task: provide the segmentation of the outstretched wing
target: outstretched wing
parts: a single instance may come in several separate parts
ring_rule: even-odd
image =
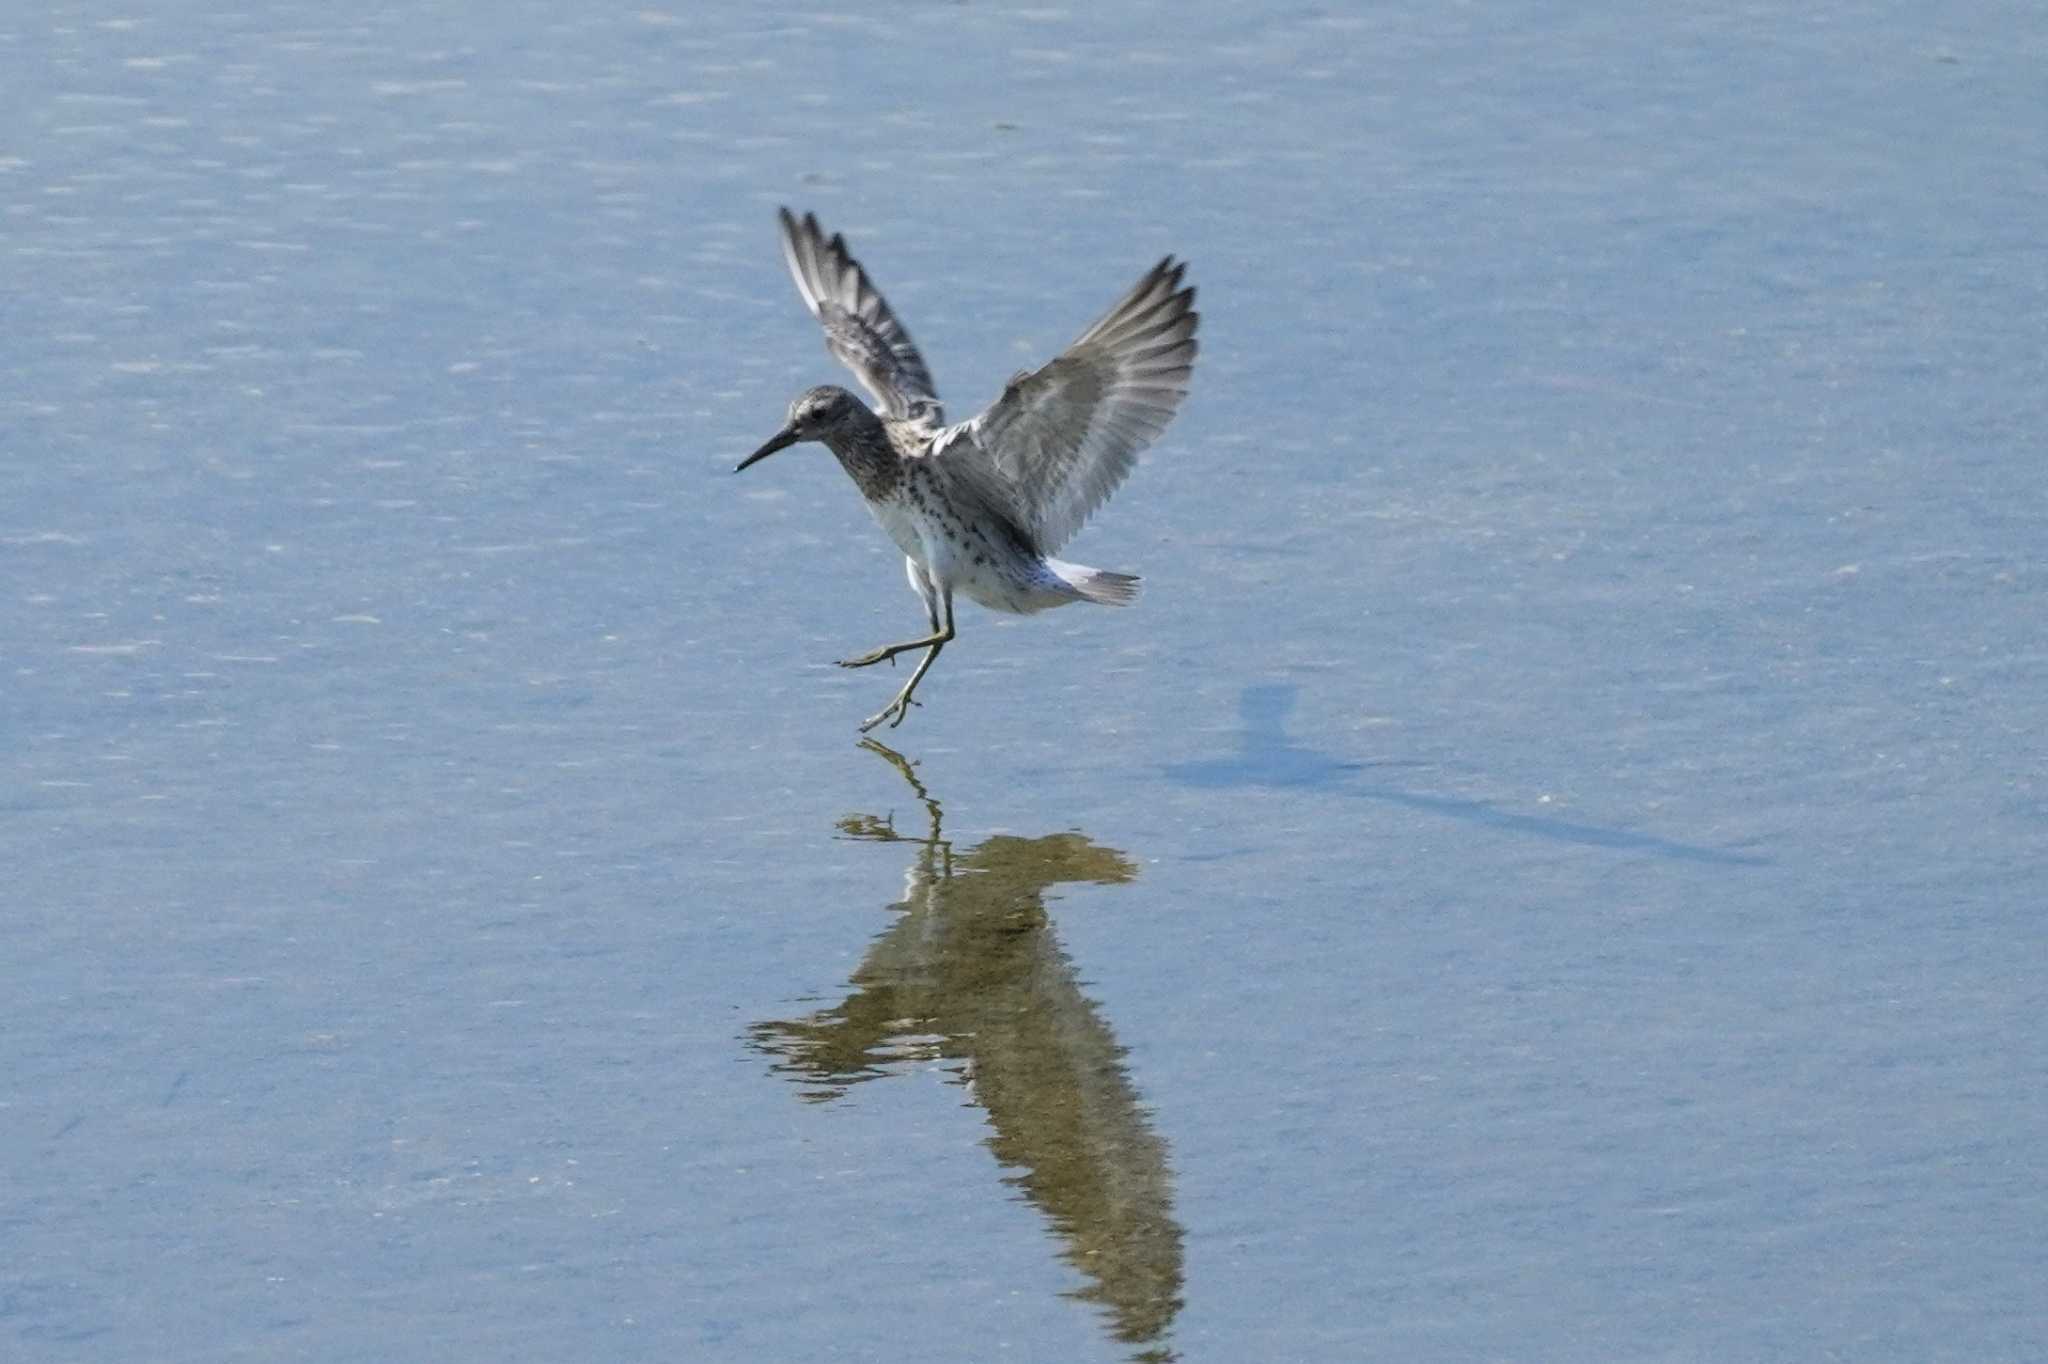
[[[936,424],[943,418],[930,373],[908,334],[837,233],[827,238],[813,213],[798,219],[785,207],[778,210],[785,258],[804,302],[824,328],[829,350],[852,370],[889,418],[902,419],[923,415]]]
[[[1012,379],[997,402],[956,432],[968,435],[1007,480],[1018,512],[1042,553],[1055,553],[1126,478],[1140,453],[1162,433],[1185,395],[1197,350],[1193,287],[1181,287],[1185,266],[1169,256],[1156,266],[1102,318],[1048,365]]]

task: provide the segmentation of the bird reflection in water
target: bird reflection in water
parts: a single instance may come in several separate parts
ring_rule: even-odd
[[[1072,1295],[1099,1305],[1116,1340],[1139,1348],[1133,1359],[1155,1364],[1175,1358],[1164,1338],[1182,1299],[1183,1233],[1173,1216],[1166,1148],[1150,1125],[1122,1064],[1122,1049],[1079,983],[1045,910],[1045,892],[1062,883],[1123,884],[1138,872],[1127,857],[1073,832],[1028,839],[998,834],[958,854],[941,834],[942,810],[901,755],[871,740],[862,744],[897,768],[923,805],[928,832],[920,837],[898,831],[892,818],[852,814],[838,823],[844,837],[914,847],[900,918],[869,947],[843,1003],[798,1019],[755,1024],[749,1038],[811,1101],[831,1101],[852,1086],[912,1064],[956,1063],[994,1132],[986,1141],[1001,1164],[1017,1173],[1006,1179],[1048,1218],[1063,1243],[1062,1253],[1090,1282]]]

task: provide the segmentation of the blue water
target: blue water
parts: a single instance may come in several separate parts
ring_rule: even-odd
[[[87,6],[1,15],[0,859],[0,1357],[40,1360],[2031,1359],[2048,1352],[2039,1246],[2048,1133],[2045,565],[2047,22],[2027,5],[1653,11],[1534,5],[1265,10],[1205,3],[1109,10],[940,4],[883,10]],[[816,446],[731,475],[805,385],[841,381],[776,256],[772,209],[785,202],[847,233],[964,417],[1065,343],[1162,253],[1191,259],[1205,346],[1187,409],[1071,556],[1147,578],[1139,608],[1006,619],[972,609],[887,752],[854,743],[901,676],[830,663],[922,627],[897,556]]]

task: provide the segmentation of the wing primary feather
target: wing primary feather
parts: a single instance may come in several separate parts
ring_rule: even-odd
[[[1194,287],[1184,285],[1186,264],[1169,255],[1162,259],[1063,352],[1038,370],[1015,375],[996,402],[972,421],[948,431],[939,448],[956,450],[960,436],[995,469],[1039,550],[1055,553],[1130,473],[1138,455],[1164,431],[1184,397],[1198,350]]]
[[[838,233],[827,236],[814,213],[806,212],[800,219],[786,207],[777,209],[785,261],[802,300],[825,331],[828,349],[853,372],[887,416],[899,419],[918,417],[936,425],[944,419],[929,371],[910,336]]]

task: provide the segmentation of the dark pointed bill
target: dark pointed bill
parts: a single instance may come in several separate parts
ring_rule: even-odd
[[[784,428],[736,466],[735,472],[739,472],[774,453],[796,443],[799,438],[792,429]]]

